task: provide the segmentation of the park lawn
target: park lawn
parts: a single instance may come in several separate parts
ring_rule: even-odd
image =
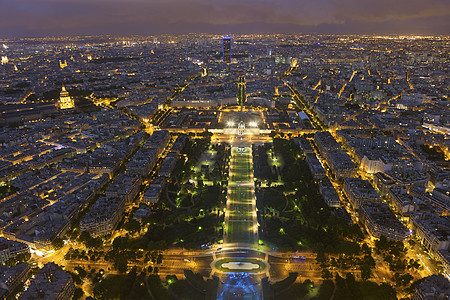
[[[249,205],[241,205],[239,204],[234,206],[236,208],[231,210],[230,210],[229,214],[231,222],[232,221],[252,221],[252,213],[251,208],[253,208]]]
[[[246,182],[250,181],[251,177],[250,179],[250,174],[232,174],[231,179],[231,181],[238,182]]]
[[[253,241],[253,223],[248,221],[229,221],[228,224],[228,242],[233,243],[252,243]]]

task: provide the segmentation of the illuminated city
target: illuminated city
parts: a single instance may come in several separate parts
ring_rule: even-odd
[[[125,35],[73,35],[65,37],[0,37],[0,133],[0,299],[244,299],[261,300],[286,299],[448,299],[450,295],[450,114],[449,91],[450,36],[440,35],[381,34],[235,33],[212,33]]]

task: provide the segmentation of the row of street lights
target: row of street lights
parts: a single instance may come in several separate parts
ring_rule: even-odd
[[[248,125],[250,127],[257,127],[258,125],[258,123],[253,121],[251,122],[249,122]],[[235,126],[235,122],[233,121],[228,121],[227,124],[228,127],[233,127]]]

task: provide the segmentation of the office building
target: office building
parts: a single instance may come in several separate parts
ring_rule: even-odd
[[[232,41],[231,37],[230,37],[226,36],[228,37],[223,37],[222,43],[223,41],[222,48],[222,58],[223,62],[227,63],[231,63],[231,57]]]

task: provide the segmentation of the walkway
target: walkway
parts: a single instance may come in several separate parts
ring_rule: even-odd
[[[256,249],[258,244],[258,232],[256,208],[256,203],[253,174],[253,167],[252,152],[250,147],[233,147],[232,152],[229,175],[230,179],[228,187],[227,202],[225,217],[224,247],[227,247],[227,244],[245,244],[245,248],[251,248]]]
[[[218,298],[220,300],[242,299],[255,300],[261,299],[261,278],[267,276],[269,267],[267,261],[261,258],[258,249],[259,242],[255,191],[253,172],[253,164],[252,151],[251,147],[246,146],[236,147],[232,147],[229,174],[229,179],[225,219],[223,253],[215,255],[215,259],[211,265],[214,274],[216,271],[220,277],[221,281]],[[253,266],[254,263],[257,266],[264,265],[262,272],[244,269],[237,271],[237,268],[227,272],[227,266],[232,265],[238,265]],[[216,266],[216,262],[220,264],[222,258],[225,267],[220,266]],[[235,247],[236,251],[229,251]]]

